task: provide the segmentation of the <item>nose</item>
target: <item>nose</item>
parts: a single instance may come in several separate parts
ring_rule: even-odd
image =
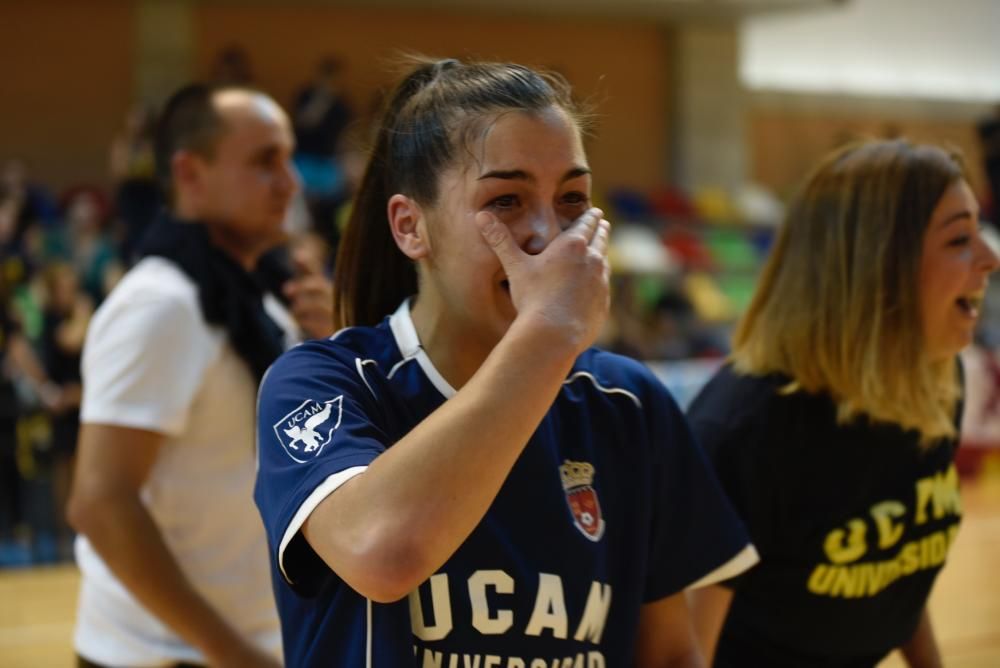
[[[559,217],[556,211],[547,208],[537,212],[526,221],[525,238],[521,244],[523,250],[529,254],[540,254],[562,230]]]
[[[301,180],[297,170],[294,164],[291,160],[286,160],[281,169],[276,184],[280,192],[284,194],[293,195],[300,189]]]
[[[994,229],[985,230],[980,236],[980,246],[981,250],[979,260],[979,265],[985,273],[991,273],[1000,268],[1000,241],[1000,237]]]

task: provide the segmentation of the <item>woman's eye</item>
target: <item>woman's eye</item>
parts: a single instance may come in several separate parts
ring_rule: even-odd
[[[961,247],[967,245],[971,241],[971,237],[968,235],[961,235],[963,236],[956,237],[948,241],[948,246],[955,247]]]
[[[589,201],[589,197],[585,194],[581,192],[571,192],[563,195],[562,200],[565,204],[572,205],[586,205]]]
[[[519,203],[516,195],[509,194],[497,197],[490,201],[488,206],[495,209],[504,210],[513,208]]]

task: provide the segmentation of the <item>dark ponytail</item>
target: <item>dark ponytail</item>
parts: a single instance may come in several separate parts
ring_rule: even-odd
[[[388,199],[395,193],[405,194],[428,207],[436,202],[439,175],[454,162],[456,144],[468,139],[501,111],[540,111],[555,105],[566,110],[583,129],[584,119],[571,97],[568,84],[559,75],[537,72],[521,65],[412,58],[415,65],[392,92],[338,252],[334,278],[334,312],[338,327],[375,325],[406,298],[418,292],[417,266],[397,248],[387,218]]]

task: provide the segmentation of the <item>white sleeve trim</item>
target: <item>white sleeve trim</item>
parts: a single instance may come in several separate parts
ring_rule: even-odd
[[[690,590],[703,587],[729,579],[746,571],[760,561],[759,555],[754,546],[748,543],[737,555],[721,566],[684,588]]]
[[[317,486],[299,507],[286,528],[278,550],[278,563],[282,576],[290,584],[294,583],[285,571],[284,556],[286,548],[316,507],[327,497],[349,480],[365,471],[368,466],[356,466],[341,471],[330,476]]]

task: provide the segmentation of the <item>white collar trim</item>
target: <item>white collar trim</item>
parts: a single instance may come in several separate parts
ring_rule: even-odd
[[[410,299],[406,299],[390,317],[389,323],[392,334],[404,360],[416,359],[424,373],[434,386],[446,399],[454,396],[457,392],[438,371],[422,347],[411,316],[410,307]]]

